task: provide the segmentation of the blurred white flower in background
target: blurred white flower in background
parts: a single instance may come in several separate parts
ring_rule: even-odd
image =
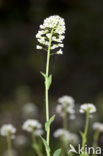
[[[35,118],[38,114],[38,110],[37,106],[33,103],[27,103],[23,106],[22,111],[22,115],[24,119],[31,118]]]
[[[24,130],[28,132],[33,132],[35,136],[43,134],[42,125],[38,120],[31,119],[27,119],[29,120],[25,121],[22,127],[23,129]]]
[[[59,98],[58,97],[58,102],[62,104],[66,104],[72,106],[74,106],[74,102],[75,102],[73,98],[73,97],[66,95],[63,96]]]
[[[78,145],[79,139],[79,138],[77,134],[69,132],[68,130],[61,129],[57,129],[54,133],[54,137],[56,138],[60,138],[65,140],[67,143],[71,143],[76,145],[77,143]]]
[[[100,132],[103,132],[103,123],[97,122],[96,121],[93,125],[93,129]]]
[[[1,128],[0,130],[0,134],[3,136],[8,136],[8,133],[10,135],[11,139],[14,139],[15,138],[16,128],[11,124],[4,124]]]
[[[40,25],[40,28],[37,34],[36,33],[36,37],[39,43],[40,43],[40,47],[38,44],[36,47],[38,49],[44,49],[42,48],[46,49],[49,45],[49,41],[51,40],[51,50],[52,50],[57,48],[61,48],[65,46],[62,44],[64,38],[65,38],[64,34],[66,29],[65,27],[65,23],[64,19],[57,15],[53,15],[55,16],[51,16],[45,19],[42,25]],[[60,49],[58,50],[60,51],[56,51],[58,52],[54,54],[63,54],[62,50]]]
[[[22,147],[28,144],[28,140],[26,136],[22,135],[17,135],[14,141],[15,146],[18,147]]]
[[[64,117],[65,113],[70,115],[70,119],[75,119],[75,115],[73,114],[75,114],[74,105],[74,99],[70,96],[65,95],[65,96],[59,98],[58,101],[60,104],[58,104],[56,108],[56,112],[62,117]]]
[[[88,113],[95,113],[96,112],[96,108],[94,104],[88,103],[81,105],[80,108],[80,113],[84,113],[88,111],[90,112]]]

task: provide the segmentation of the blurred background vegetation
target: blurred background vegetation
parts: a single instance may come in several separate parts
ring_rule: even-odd
[[[101,121],[103,121],[103,54],[103,0],[83,0],[85,1],[77,0],[18,0],[0,0],[0,125],[11,122],[15,124],[19,128],[18,132],[22,133],[20,126],[24,120],[22,116],[22,109],[25,104],[30,102],[35,103],[38,107],[40,111],[36,117],[40,119],[40,121],[45,121],[45,115],[41,115],[45,113],[44,102],[44,88],[43,79],[41,75],[40,76],[40,71],[45,71],[45,53],[40,51],[40,52],[35,48],[37,43],[35,36],[38,30],[39,25],[42,24],[43,20],[47,17],[51,15],[57,14],[61,16],[65,19],[66,25],[66,38],[64,42],[65,45],[64,50],[64,54],[61,56],[53,56],[51,60],[51,73],[53,73],[53,82],[50,91],[51,114],[55,111],[55,107],[57,103],[57,98],[65,94],[73,96],[75,99],[78,106],[81,103],[88,102],[92,102],[96,104],[98,111],[97,117]],[[4,149],[4,144],[2,144],[2,149],[0,149],[1,154]],[[57,125],[55,122],[53,127],[57,127]]]

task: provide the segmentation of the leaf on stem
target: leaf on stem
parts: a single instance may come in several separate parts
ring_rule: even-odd
[[[47,152],[48,150],[50,153],[50,148],[45,139],[41,136],[39,137],[41,138]]]
[[[60,156],[61,152],[61,149],[57,149],[54,153],[53,156]]]
[[[48,131],[48,129],[49,129],[51,124],[54,120],[55,119],[55,115],[53,115],[45,124],[45,130]]]
[[[49,89],[52,82],[52,75],[49,75],[49,77],[47,77],[47,83],[48,89]]]
[[[43,77],[45,78],[46,76],[46,74],[42,72],[40,72]]]

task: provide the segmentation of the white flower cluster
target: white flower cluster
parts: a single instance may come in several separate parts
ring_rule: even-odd
[[[11,139],[14,139],[15,138],[16,128],[11,124],[4,124],[1,128],[0,133],[2,136],[6,136],[10,135]]]
[[[100,132],[103,132],[103,123],[97,122],[96,121],[93,125],[93,129]]]
[[[36,37],[38,41],[41,44],[36,46],[37,49],[41,49],[45,48],[49,46],[49,42],[51,39],[51,50],[53,50],[57,48],[60,48],[56,53],[57,54],[63,54],[62,48],[64,47],[63,43],[62,43],[64,38],[65,38],[64,34],[66,29],[65,27],[65,23],[64,19],[57,15],[53,15],[55,16],[51,16],[45,19],[42,25],[40,25],[40,29],[36,35]]]
[[[78,135],[77,135],[74,133],[72,133],[66,130],[62,129],[57,129],[54,133],[54,137],[57,138],[61,138],[70,143],[77,144],[79,142],[79,138]]]
[[[38,113],[38,109],[36,105],[33,103],[27,103],[23,106],[22,111],[23,118],[27,119],[28,118],[35,118],[36,117]]]
[[[92,113],[96,112],[96,108],[94,104],[88,103],[81,105],[80,108],[80,113],[84,113],[88,111],[90,112],[88,113]]]
[[[75,112],[74,107],[74,99],[70,96],[65,95],[65,96],[62,97],[58,99],[59,104],[58,104],[56,108],[56,112],[61,116],[63,117],[65,114],[66,113],[71,115],[71,118],[73,118],[72,115],[73,117]]]
[[[32,130],[35,136],[42,135],[43,133],[41,122],[40,124],[37,120],[30,119],[26,121],[25,121],[22,127],[23,129],[24,130],[30,132],[32,132]]]

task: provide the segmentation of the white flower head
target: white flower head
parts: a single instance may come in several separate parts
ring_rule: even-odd
[[[41,124],[38,120],[30,119],[26,121],[25,121],[22,127],[23,129],[24,130],[28,132],[33,132],[35,136],[42,135],[43,134],[42,125]]]
[[[4,124],[1,128],[0,133],[2,136],[6,136],[10,135],[11,139],[14,139],[15,138],[16,128],[11,124]]]
[[[58,102],[61,104],[58,104],[56,108],[56,111],[61,117],[65,116],[65,113],[68,114],[72,115],[70,114],[74,115],[75,111],[74,108],[74,99],[70,96],[65,95],[65,96],[60,97],[58,100]]]
[[[96,121],[93,125],[93,129],[100,132],[103,132],[103,123],[97,122]]]
[[[23,130],[25,130],[29,132],[32,132],[32,130],[40,129],[42,127],[41,123],[40,123],[36,120],[32,119],[28,119],[28,120],[24,122],[23,127],[22,125]]]
[[[80,108],[80,113],[84,113],[88,111],[90,112],[88,113],[92,113],[96,112],[96,108],[94,104],[88,103],[81,105]]]
[[[58,101],[59,103],[65,105],[66,104],[72,106],[74,106],[74,101],[73,97],[65,95],[61,97],[58,99]]]
[[[66,37],[64,36],[66,28],[65,27],[65,23],[64,19],[57,15],[53,15],[55,16],[51,16],[45,19],[42,25],[40,25],[40,28],[37,34],[36,33],[36,37],[41,46],[39,46],[41,47],[37,46],[37,49],[42,49],[42,47],[44,48],[48,48],[50,39],[51,41],[51,50],[62,47],[64,47],[63,43],[62,45],[63,39]]]
[[[68,143],[72,142],[70,143],[77,144],[79,142],[79,138],[78,135],[77,135],[74,133],[72,133],[66,130],[62,129],[57,129],[54,133],[54,137],[57,138],[61,138],[68,142]]]

